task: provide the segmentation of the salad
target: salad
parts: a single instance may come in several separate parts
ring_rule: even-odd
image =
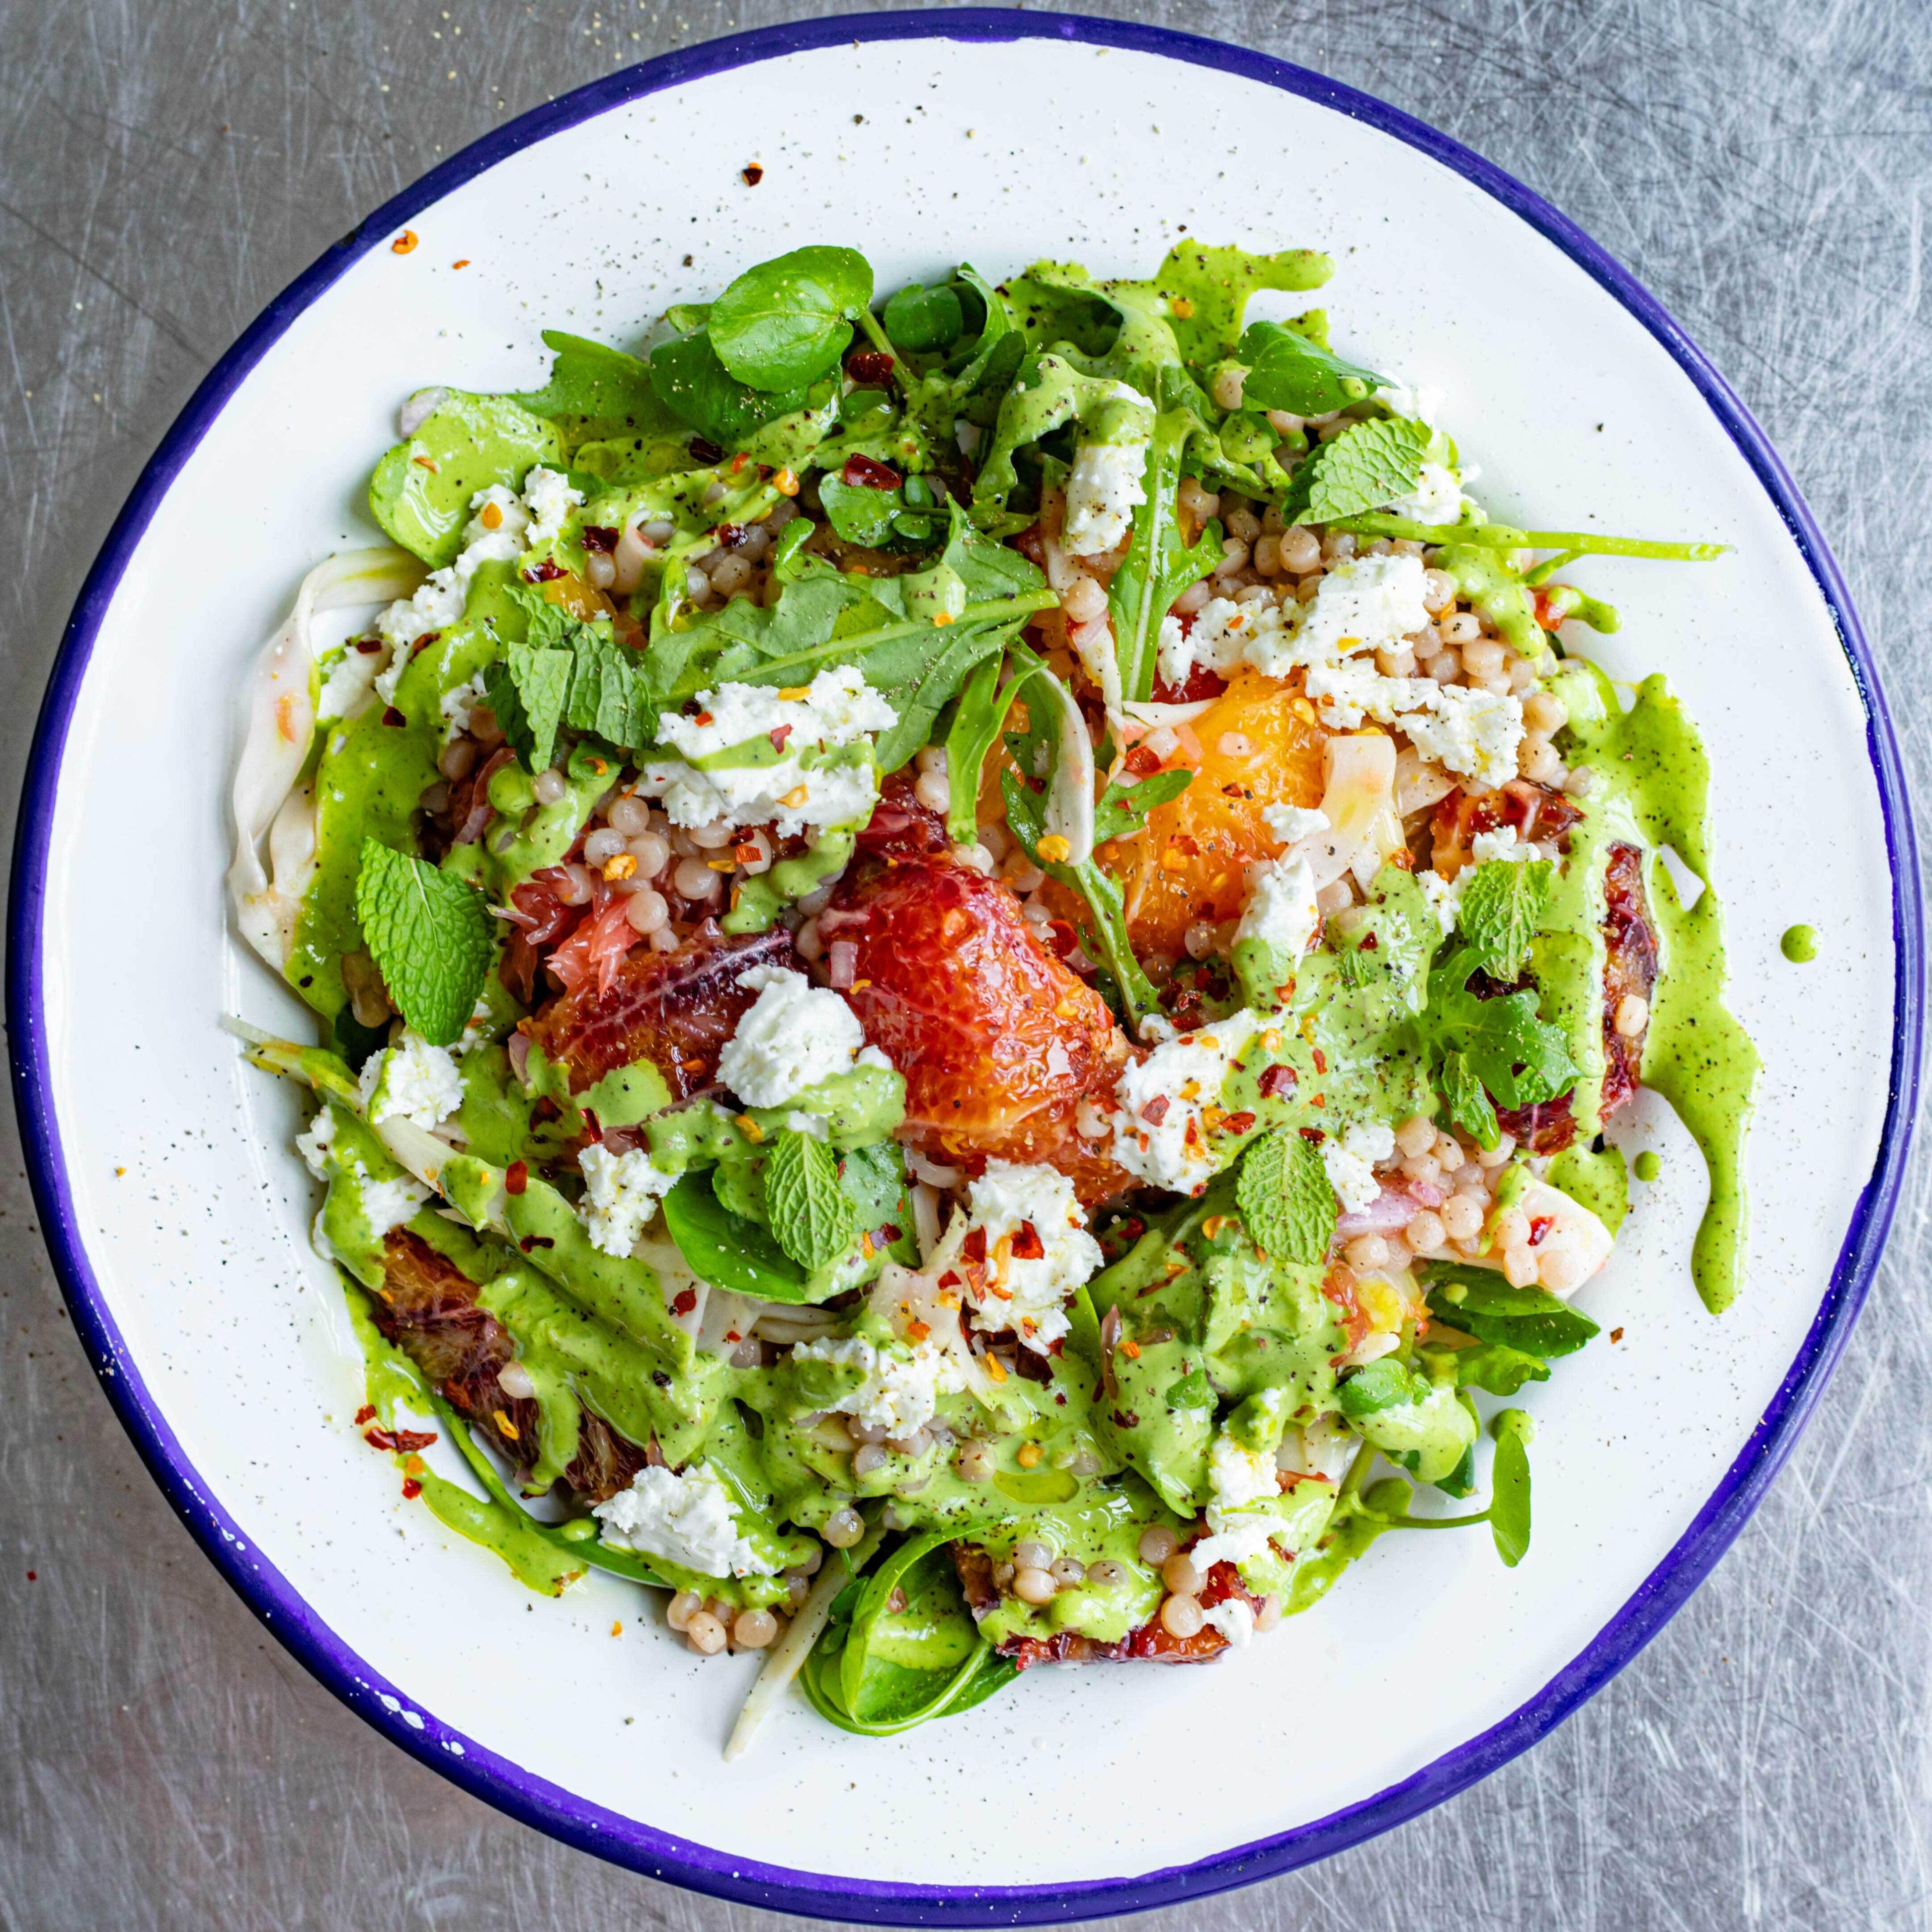
[[[1594,555],[1706,561],[1717,550],[1494,522],[1429,396],[1376,370],[1318,308],[1267,320],[1330,278],[1327,257],[1184,243],[1144,281],[1044,262],[996,284],[968,266],[880,299],[860,253],[804,247],[667,314],[641,356],[560,333],[542,388],[414,394],[368,488],[387,544],[316,567],[253,676],[230,885],[241,932],[316,1016],[313,1043],[236,1023],[254,1061],[313,1093],[299,1152],[324,1192],[314,1226],[367,1356],[366,1442],[398,1462],[404,1495],[554,1595],[596,1568],[669,1594],[664,1617],[693,1652],[765,1653],[732,1752],[794,1680],[826,1720],[873,1736],[964,1711],[1042,1663],[1207,1661],[1310,1606],[1388,1532],[1486,1524],[1504,1565],[1529,1547],[1532,1421],[1517,1397],[1598,1333],[1574,1298],[1605,1264],[1631,1204],[1624,1156],[1604,1131],[1642,1084],[1676,1108],[1709,1169],[1692,1272],[1713,1312],[1738,1291],[1747,1224],[1740,1162],[1757,1060],[1722,998],[1725,961],[1705,842],[1706,754],[1663,676],[1620,687],[1580,650],[1617,614],[1563,573]]]

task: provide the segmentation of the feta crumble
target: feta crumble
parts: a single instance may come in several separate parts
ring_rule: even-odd
[[[1023,1343],[1042,1354],[1069,1330],[1065,1300],[1098,1270],[1103,1258],[1098,1244],[1089,1232],[1071,1181],[1051,1166],[993,1160],[969,1187],[968,1215],[950,1229],[942,1252],[949,1265],[957,1265],[965,1244],[976,1232],[982,1238],[984,1264],[963,1270],[965,1297],[974,1310],[974,1326],[986,1332],[1012,1330]]]
[[[1070,554],[1084,556],[1105,554],[1118,548],[1128,536],[1133,510],[1146,500],[1144,478],[1148,446],[1145,441],[1117,444],[1082,442],[1077,446],[1066,488],[1065,517],[1060,545]]]
[[[328,1155],[337,1138],[338,1125],[332,1110],[326,1104],[320,1108],[308,1130],[298,1136],[295,1145],[314,1178],[325,1184],[331,1178]]]
[[[1203,604],[1187,624],[1172,611],[1162,619],[1158,640],[1156,664],[1162,681],[1180,687],[1197,666],[1224,675],[1242,662],[1251,644],[1269,654],[1280,650],[1282,614],[1274,603],[1256,599],[1244,604],[1222,597],[1213,597]]]
[[[1454,525],[1461,520],[1466,500],[1456,472],[1445,464],[1426,460],[1422,464],[1417,487],[1411,494],[1384,506],[1385,513],[1427,526]]]
[[[1471,845],[1471,865],[1494,862],[1517,863],[1535,862],[1553,856],[1534,842],[1523,842],[1516,826],[1505,825],[1475,834]]]
[[[358,1087],[370,1124],[377,1126],[388,1118],[401,1118],[424,1130],[433,1131],[460,1108],[465,1096],[462,1076],[453,1056],[445,1048],[429,1043],[414,1032],[405,1030],[400,1042],[370,1057],[362,1069]]]
[[[1269,863],[1258,877],[1234,934],[1234,944],[1250,942],[1280,950],[1291,962],[1299,959],[1322,928],[1322,920],[1318,904],[1312,868],[1306,858],[1283,856]],[[1316,813],[1325,827],[1327,819]]]
[[[739,976],[736,984],[758,994],[720,1054],[718,1077],[748,1106],[774,1107],[784,1103],[808,1088],[860,1064],[890,1070],[890,1064],[877,1048],[866,1046],[858,1020],[837,992],[815,987],[800,973],[780,967],[757,967]]]
[[[940,1395],[957,1392],[965,1386],[964,1377],[946,1351],[928,1342],[908,1347],[895,1344],[881,1347],[861,1336],[802,1343],[792,1351],[792,1360],[857,1366],[866,1378],[859,1387],[836,1402],[830,1412],[848,1414],[865,1426],[885,1430],[888,1438],[899,1440],[911,1436],[933,1419]]]
[[[1494,788],[1514,778],[1524,730],[1522,704],[1515,696],[1499,696],[1480,689],[1442,685],[1426,678],[1383,677],[1371,664],[1348,661],[1316,665],[1307,674],[1307,695],[1322,706],[1330,728],[1354,730],[1366,716],[1404,732],[1424,758]]]
[[[1215,1439],[1210,1456],[1210,1476],[1214,1505],[1222,1511],[1234,1511],[1258,1502],[1274,1499],[1280,1492],[1279,1473],[1275,1458],[1271,1453],[1250,1451],[1225,1431]]]
[[[1204,1622],[1220,1632],[1233,1648],[1245,1648],[1251,1642],[1256,1630],[1256,1614],[1244,1598],[1232,1597],[1203,1608]]]
[[[1218,1022],[1157,1046],[1146,1060],[1124,1069],[1116,1089],[1117,1112],[1111,1116],[1113,1156],[1119,1165],[1144,1181],[1177,1193],[1192,1194],[1204,1186],[1215,1169],[1203,1111],[1218,1104],[1233,1060],[1268,1019],[1264,1015],[1244,1009]]]
[[[632,1484],[592,1510],[600,1524],[600,1540],[607,1546],[659,1558],[697,1574],[714,1577],[773,1575],[778,1566],[760,1557],[754,1543],[740,1530],[736,1497],[716,1469],[706,1462],[679,1472],[649,1465],[638,1472]]]
[[[442,694],[439,706],[446,740],[469,732],[473,710],[488,703],[483,675],[482,672]]]
[[[1335,664],[1349,654],[1384,648],[1395,649],[1430,622],[1424,598],[1426,571],[1420,557],[1399,554],[1358,558],[1338,564],[1322,578],[1312,603],[1294,608],[1292,629],[1282,625],[1279,613],[1273,626],[1257,622],[1244,648],[1247,661],[1268,676],[1284,678],[1292,669]]]
[[[1346,1212],[1359,1212],[1370,1206],[1379,1197],[1382,1185],[1374,1171],[1376,1166],[1393,1159],[1394,1144],[1392,1130],[1384,1124],[1374,1124],[1351,1126],[1340,1137],[1324,1142],[1321,1150],[1325,1172]]]
[[[1426,870],[1416,874],[1416,880],[1431,911],[1435,914],[1445,939],[1455,929],[1459,914],[1462,880],[1460,876],[1452,881],[1432,870]]]
[[[1288,805],[1271,805],[1263,808],[1262,818],[1269,831],[1286,845],[1293,846],[1304,839],[1333,829],[1327,814],[1318,808],[1306,808]]]
[[[525,480],[522,500],[529,512],[529,525],[524,537],[524,548],[535,550],[554,542],[561,534],[565,521],[572,511],[585,501],[584,494],[570,485],[564,473],[540,466],[531,469]]]
[[[856,665],[821,670],[800,695],[783,696],[774,688],[728,682],[699,695],[698,716],[660,715],[659,740],[682,755],[646,762],[638,790],[662,800],[674,824],[688,828],[722,821],[734,827],[771,825],[782,838],[812,829],[858,824],[867,818],[878,794],[870,752],[873,734],[891,728],[898,715],[885,698],[869,688]],[[775,763],[712,764],[721,754],[760,744],[782,747]]]
[[[599,1144],[586,1146],[579,1155],[579,1166],[586,1181],[586,1192],[579,1208],[592,1245],[604,1253],[621,1258],[632,1253],[643,1230],[655,1214],[659,1200],[675,1184],[678,1176],[657,1171],[644,1149],[633,1149],[614,1156]]]

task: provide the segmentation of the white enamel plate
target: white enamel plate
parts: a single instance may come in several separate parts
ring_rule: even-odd
[[[383,209],[281,297],[215,369],[148,466],[89,580],[62,646],[36,744],[14,878],[9,997],[16,1082],[45,1224],[81,1335],[155,1477],[232,1585],[316,1676],[398,1744],[526,1822],[640,1870],[746,1901],[843,1917],[964,1925],[1118,1913],[1236,1884],[1330,1852],[1435,1803],[1523,1748],[1624,1664],[1707,1571],[1757,1501],[1841,1348],[1888,1223],[1918,1068],[1921,934],[1910,820],[1882,700],[1836,570],[1786,474],[1736,400],[1648,295],[1561,217],[1471,154],[1376,102],[1261,56],[1115,22],[976,10],[825,21],[724,41],[611,77],[501,129]],[[293,1028],[303,1016],[224,922],[224,809],[244,671],[316,560],[374,536],[362,494],[405,394],[427,382],[488,391],[538,385],[545,326],[631,345],[669,302],[708,297],[745,265],[812,241],[862,248],[886,289],[965,260],[998,276],[1044,256],[1142,275],[1180,236],[1329,252],[1337,346],[1436,391],[1491,512],[1511,523],[1725,542],[1732,553],[1708,566],[1589,561],[1573,574],[1622,609],[1622,630],[1591,646],[1617,676],[1665,670],[1705,730],[1714,762],[1712,842],[1739,1012],[1766,1064],[1748,1167],[1754,1222],[1747,1288],[1725,1318],[1703,1312],[1688,1269],[1705,1180],[1687,1135],[1648,1096],[1618,1124],[1623,1144],[1663,1160],[1586,1307],[1615,1330],[1521,1399],[1538,1416],[1534,1546],[1506,1571],[1484,1536],[1387,1538],[1317,1610],[1210,1669],[1039,1670],[970,1714],[887,1742],[852,1738],[794,1703],[734,1766],[718,1754],[755,1662],[693,1658],[628,1586],[595,1574],[561,1601],[531,1598],[490,1556],[443,1532],[353,1430],[362,1364],[329,1271],[310,1254],[296,1096],[244,1066],[219,1015]],[[1779,934],[1801,920],[1822,935],[1815,964],[1785,962]],[[1480,263],[1450,286],[1426,264]]]

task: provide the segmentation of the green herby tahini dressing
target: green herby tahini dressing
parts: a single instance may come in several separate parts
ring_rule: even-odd
[[[1568,875],[1551,904],[1550,951],[1570,963],[1545,985],[1571,1023],[1573,1040],[1588,1053],[1576,1108],[1580,1130],[1597,1130],[1603,1072],[1600,1010],[1590,1018],[1588,1046],[1575,993],[1578,968],[1600,989],[1606,952],[1602,931],[1604,872],[1611,844],[1634,835],[1644,848],[1643,884],[1661,956],[1640,1073],[1642,1083],[1670,1102],[1705,1157],[1710,1195],[1693,1245],[1693,1276],[1704,1304],[1715,1314],[1734,1301],[1742,1285],[1749,1222],[1742,1156],[1761,1064],[1753,1042],[1723,1000],[1726,969],[1719,902],[1710,880],[1706,824],[1710,764],[1700,735],[1660,674],[1642,681],[1628,712],[1620,706],[1609,678],[1591,664],[1572,659],[1552,682],[1570,709],[1568,758],[1597,773],[1582,824],[1573,832]],[[1704,888],[1687,906],[1660,855],[1668,847]]]

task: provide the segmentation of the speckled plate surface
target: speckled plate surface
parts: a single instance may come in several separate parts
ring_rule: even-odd
[[[1376,102],[1262,56],[1114,22],[979,11],[824,21],[714,44],[611,77],[499,130],[375,214],[274,304],[210,375],[146,470],[82,592],[45,704],[15,857],[8,988],[16,1088],[44,1222],[82,1336],[154,1475],[234,1587],[311,1670],[398,1743],[531,1824],[643,1870],[727,1896],[821,1915],[932,1924],[1006,1923],[1118,1912],[1242,1882],[1326,1854],[1437,1802],[1525,1747],[1628,1660],[1708,1570],[1762,1492],[1840,1350],[1888,1226],[1919,1064],[1921,934],[1912,827],[1881,698],[1835,567],[1776,458],[1737,401],[1649,296],[1562,218],[1468,152]],[[1746,1293],[1724,1318],[1704,1314],[1687,1270],[1704,1180],[1682,1128],[1646,1096],[1613,1136],[1664,1161],[1585,1305],[1621,1342],[1596,1345],[1522,1399],[1538,1416],[1535,1547],[1508,1573],[1481,1536],[1388,1538],[1318,1610],[1210,1670],[1040,1672],[969,1716],[884,1742],[846,1737],[796,1705],[728,1770],[718,1750],[754,1665],[692,1659],[627,1587],[596,1576],[560,1603],[529,1598],[491,1558],[442,1532],[352,1431],[361,1363],[328,1270],[309,1253],[296,1096],[242,1066],[218,1015],[294,1028],[302,1010],[230,935],[222,916],[225,800],[241,675],[314,560],[370,537],[359,494],[404,394],[433,380],[489,390],[537,380],[546,325],[628,343],[670,301],[706,296],[746,263],[811,240],[863,248],[886,286],[964,258],[997,274],[1045,254],[1142,274],[1180,235],[1331,251],[1338,343],[1435,389],[1491,510],[1512,520],[1728,542],[1733,555],[1706,568],[1594,562],[1578,578],[1622,608],[1624,628],[1592,648],[1617,676],[1666,670],[1704,728],[1714,756],[1713,844],[1740,1012],[1767,1063],[1749,1167],[1756,1222]],[[1798,919],[1820,929],[1818,962],[1787,964],[1777,939]],[[386,245],[406,221],[423,244],[405,256]]]

